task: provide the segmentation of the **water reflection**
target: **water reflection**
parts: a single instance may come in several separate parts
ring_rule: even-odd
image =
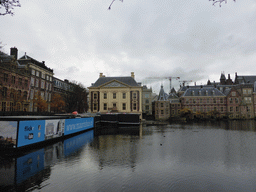
[[[94,160],[99,163],[99,168],[102,169],[106,166],[127,166],[134,169],[136,165],[136,160],[138,152],[137,151],[137,142],[142,136],[142,125],[138,126],[128,127],[117,128],[113,128],[103,127],[101,129],[95,130],[95,136],[97,136],[91,144],[91,146],[97,155]]]
[[[18,158],[1,159],[0,165],[0,192],[11,188],[15,191],[22,191],[26,190],[33,191],[256,191],[256,142],[255,121],[217,121],[215,122],[186,123],[172,123],[161,126],[147,126],[119,129],[106,127],[100,130],[91,131],[30,153]]]
[[[59,142],[41,149],[31,152],[25,155],[20,157],[14,158],[3,156],[0,157],[0,191],[6,191],[11,190],[20,191],[24,191],[28,189],[32,190],[34,188],[38,189],[42,188],[42,182],[48,179],[51,173],[51,167],[62,159],[70,156],[74,153],[82,148],[85,144],[90,142],[93,140],[94,134],[93,130],[86,132],[81,134]]]

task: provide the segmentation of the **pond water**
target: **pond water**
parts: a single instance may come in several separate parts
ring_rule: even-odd
[[[223,122],[214,122],[189,123],[183,124],[177,123],[155,126],[144,126],[116,130],[108,128],[102,131],[96,131],[92,130],[41,149],[37,149],[17,158],[0,158],[0,191],[91,191],[148,191],[252,191],[256,191],[256,121],[231,121]]]

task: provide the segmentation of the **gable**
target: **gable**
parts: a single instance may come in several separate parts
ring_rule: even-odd
[[[104,85],[105,86],[101,86],[105,88],[116,87],[127,87],[127,86],[116,81],[113,81],[109,83]]]

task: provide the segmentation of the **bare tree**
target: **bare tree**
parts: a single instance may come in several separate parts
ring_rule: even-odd
[[[227,3],[227,0],[210,0],[208,1],[213,1],[213,5],[216,5],[214,4],[219,3],[220,8],[222,6],[220,5],[224,2]],[[235,2],[237,0],[232,0]]]
[[[82,113],[88,110],[87,97],[87,90],[82,84],[75,81],[73,81],[69,83],[72,85],[72,89],[69,93],[65,95],[64,99],[66,104],[66,111],[68,112],[77,111],[80,113]]]
[[[14,13],[13,11],[14,7],[19,7],[21,6],[19,0],[0,0],[0,16],[6,15],[8,14],[13,15]]]

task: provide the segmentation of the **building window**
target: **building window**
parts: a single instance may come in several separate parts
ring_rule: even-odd
[[[213,98],[213,103],[216,103],[216,98]]]
[[[229,98],[229,103],[233,103],[233,102],[232,98]]]
[[[161,107],[164,107],[164,105],[165,104],[161,103]]]
[[[116,99],[116,93],[113,93],[113,99]]]
[[[126,103],[123,103],[122,105],[122,109],[125,110],[126,110]]]
[[[36,75],[38,78],[40,73],[38,72],[40,71],[36,71]]]
[[[243,89],[243,94],[247,94],[247,90],[245,89]]]
[[[35,78],[32,77],[31,80],[31,86],[34,86],[35,84]]]
[[[240,111],[239,110],[239,107],[236,107],[236,112]]]
[[[33,76],[34,74],[35,76],[35,70],[33,68],[31,72]]]
[[[251,97],[246,97],[244,98],[245,102],[246,103],[251,103]]]
[[[21,90],[18,90],[18,95],[16,96],[21,97]]]
[[[28,80],[25,80],[25,88],[29,87],[28,86]]]
[[[149,105],[146,105],[145,108],[145,110],[149,110]]]
[[[43,73],[42,72],[41,76],[44,80],[45,78],[45,74]]]
[[[137,106],[135,102],[133,105],[133,110],[136,110],[137,108]]]
[[[8,82],[8,74],[4,73],[4,82]]]
[[[232,96],[236,96],[236,92],[232,92]]]
[[[5,97],[7,96],[7,87],[3,87],[3,89],[2,96]]]
[[[41,88],[44,89],[45,87],[45,81],[43,80],[41,80]]]
[[[123,93],[123,99],[126,99],[126,93]]]
[[[116,108],[116,103],[113,103],[113,108]]]
[[[230,112],[233,112],[233,107],[230,107]]]
[[[2,102],[2,111],[6,111],[6,102]]]
[[[247,112],[250,112],[250,108],[251,107],[247,106]]]
[[[44,92],[41,92],[41,98],[44,99],[45,99],[44,94]]]
[[[235,98],[235,103],[238,103],[239,101],[239,99],[237,98]]]
[[[94,99],[97,99],[97,93],[94,93],[93,96]]]
[[[145,103],[149,103],[149,100],[147,99],[146,98]]]
[[[39,81],[40,80],[36,79],[36,87],[40,86],[39,85]]]
[[[93,106],[93,110],[96,111],[97,109],[97,104],[94,103]]]
[[[15,76],[12,76],[12,83],[15,84]]]
[[[14,98],[14,94],[12,93],[10,93],[10,98],[13,99]]]
[[[12,102],[10,102],[10,111],[14,111],[14,103]]]
[[[104,110],[107,110],[107,103],[104,103]]]
[[[20,110],[21,106],[20,108],[20,103],[18,103],[17,106],[17,111],[21,111]]]
[[[133,99],[136,99],[137,98],[137,94],[135,93],[133,93]]]
[[[107,99],[107,93],[104,93],[104,99]]]
[[[223,103],[223,98],[220,98],[220,103]]]
[[[161,109],[161,115],[165,114],[164,113],[163,109],[162,111]]]
[[[27,97],[27,91],[25,91],[23,95],[23,98],[26,99]]]

